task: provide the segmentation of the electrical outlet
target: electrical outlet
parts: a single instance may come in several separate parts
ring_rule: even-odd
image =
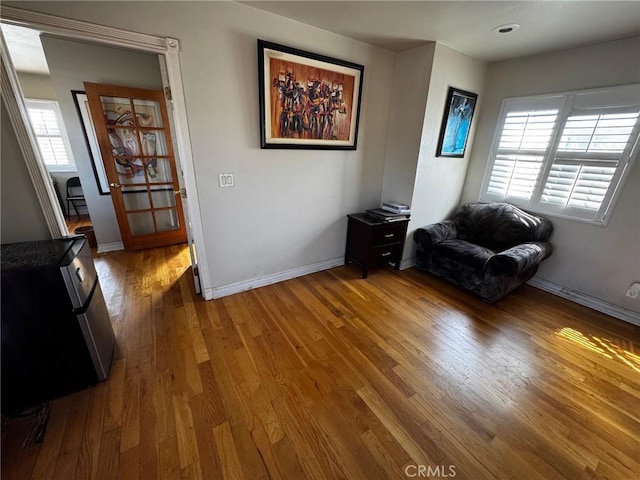
[[[631,284],[627,292],[626,291],[626,296],[632,298],[632,299],[636,299],[640,293],[640,282],[636,282]]]
[[[233,174],[228,173],[226,174],[219,174],[219,186],[222,187],[233,187],[234,185],[234,178]]]

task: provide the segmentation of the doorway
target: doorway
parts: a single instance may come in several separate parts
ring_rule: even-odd
[[[98,243],[98,253],[125,249],[123,235],[114,208],[113,196],[104,172],[103,157],[98,146],[94,123],[90,117],[84,86],[84,81],[119,82],[119,84],[162,91],[163,83],[157,55],[115,48],[42,34],[38,31],[12,26],[3,26],[3,30],[17,74],[27,108],[31,115],[31,99],[40,104],[51,103],[51,107],[57,110],[61,137],[60,150],[66,145],[68,156],[66,165],[51,164],[43,154],[47,169],[55,182],[56,192],[62,207],[69,232],[74,234],[75,220],[89,220],[93,226]],[[86,202],[66,202],[68,191],[67,184],[71,178],[79,178],[80,185],[71,194],[82,192]]]
[[[188,134],[181,74],[178,61],[179,45],[177,40],[140,34],[133,32],[28,11],[11,7],[4,7],[2,22],[32,28],[47,34],[53,34],[61,41],[88,41],[103,48],[114,45],[135,53],[152,54],[157,66],[159,59],[163,64],[161,83],[164,92],[173,91],[170,113],[176,129],[175,134],[177,138],[179,169],[182,175],[181,179],[181,191],[191,193],[185,202],[186,222],[189,228],[189,243],[196,289],[207,299],[212,298],[212,291],[204,248],[204,239],[196,188],[193,161]],[[3,98],[9,106],[8,110],[25,159],[34,188],[51,234],[55,238],[66,235],[68,230],[48,174],[44,168],[38,154],[33,152],[35,142],[26,124],[26,113],[11,63],[6,61],[6,52],[3,46],[3,79],[9,78],[6,84],[12,87],[3,89]],[[92,216],[91,220],[96,224],[96,219]]]

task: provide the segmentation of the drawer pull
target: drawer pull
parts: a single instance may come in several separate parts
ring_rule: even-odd
[[[390,253],[392,252],[388,252],[381,254],[382,257],[386,257],[392,254]]]
[[[387,238],[393,238],[395,236],[392,232],[391,234],[385,234],[384,237]]]

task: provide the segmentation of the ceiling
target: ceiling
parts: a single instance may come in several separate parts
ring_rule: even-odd
[[[457,51],[478,59],[493,61],[582,46],[625,37],[640,33],[640,1],[580,1],[574,0],[552,1],[422,1],[270,1],[244,1],[240,3],[393,51],[400,51],[412,48],[433,40]],[[518,23],[522,27],[510,34],[499,34],[491,32],[496,26]]]
[[[393,51],[401,51],[421,45],[429,41],[436,41],[457,51],[478,59],[494,61],[607,41],[640,33],[640,1],[601,1],[581,0],[545,1],[377,1],[370,0],[354,1],[297,0],[266,1],[244,1],[240,3]],[[39,31],[3,24],[2,29],[16,70],[31,73],[48,74],[48,68],[39,38]],[[507,35],[492,33],[495,26],[516,23],[522,27]]]

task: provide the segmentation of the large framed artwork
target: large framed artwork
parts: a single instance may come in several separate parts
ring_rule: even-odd
[[[100,195],[109,195],[110,191],[109,184],[97,141],[97,137],[94,129],[89,110],[87,96],[85,91],[73,90],[71,91],[77,112],[80,118],[85,140],[94,174]]]
[[[364,67],[357,64],[300,50],[269,42],[258,40],[261,148],[356,150]]]
[[[440,133],[436,154],[436,156],[453,157],[464,157],[471,124],[477,100],[477,94],[449,87]]]

